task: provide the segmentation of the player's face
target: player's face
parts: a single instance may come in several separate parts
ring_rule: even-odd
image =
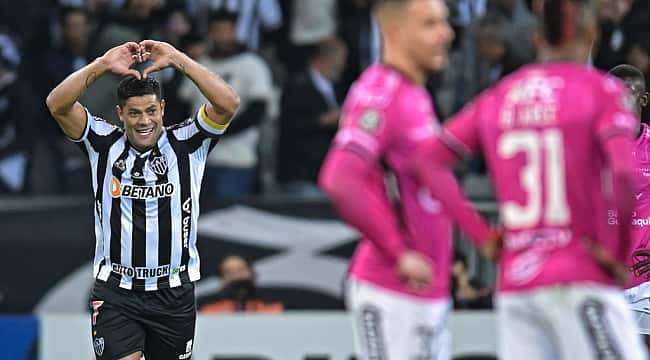
[[[647,106],[648,98],[648,94],[645,89],[645,86],[642,80],[636,79],[626,79],[625,81],[631,93],[634,97],[636,102],[636,111],[638,116],[640,116],[642,112],[643,107]]]
[[[448,60],[448,50],[454,37],[454,33],[447,20],[448,13],[444,2],[440,0],[415,0],[409,2],[405,11],[402,41],[404,46],[410,57],[412,57],[420,67],[428,71],[438,71],[443,69],[447,66]]]
[[[118,114],[124,125],[126,135],[130,143],[137,149],[141,151],[145,151],[153,147],[160,137],[162,133],[164,109],[165,104],[163,100],[159,100],[154,94],[149,95],[129,97],[123,107],[117,106]]]

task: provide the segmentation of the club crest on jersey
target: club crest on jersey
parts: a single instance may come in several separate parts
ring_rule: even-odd
[[[359,120],[359,124],[360,128],[369,132],[375,132],[379,127],[381,120],[380,116],[378,112],[374,110],[369,110],[362,114]]]
[[[174,193],[175,187],[173,183],[169,182],[162,184],[158,184],[150,186],[142,185],[122,184],[114,175],[111,180],[110,188],[111,196],[114,198],[122,197],[126,198],[144,200],[149,199],[169,197]]]
[[[98,338],[95,338],[93,342],[93,346],[94,350],[98,357],[103,355],[104,347],[104,338],[102,337]]]
[[[166,174],[167,172],[168,165],[166,156],[163,154],[159,155],[161,156],[156,156],[151,158],[149,162],[149,168],[156,174],[161,176]]]
[[[126,170],[126,164],[125,160],[121,159],[122,160],[119,160],[114,163],[114,167],[120,171],[123,172]]]

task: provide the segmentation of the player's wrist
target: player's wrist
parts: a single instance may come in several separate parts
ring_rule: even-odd
[[[94,73],[95,73],[99,76],[104,74],[110,70],[110,66],[111,66],[110,62],[105,56],[101,56],[97,58],[90,64],[90,67]]]

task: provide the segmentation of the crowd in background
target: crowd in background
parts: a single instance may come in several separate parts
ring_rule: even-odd
[[[355,78],[380,57],[380,35],[370,12],[369,0],[0,0],[0,194],[87,194],[91,188],[90,173],[82,152],[67,140],[47,111],[44,100],[51,89],[68,75],[119,44],[148,38],[169,42],[229,82],[241,96],[241,107],[236,119],[209,158],[203,187],[205,196],[215,199],[268,193],[315,197],[322,196],[316,185],[318,171],[337,127],[342,101]],[[480,91],[525,64],[535,60],[535,14],[542,0],[447,0],[451,21],[456,34],[447,71],[432,76],[426,87],[434,96],[437,111],[442,121],[457,111]],[[588,61],[602,70],[620,63],[632,63],[646,74],[650,73],[650,2],[646,0],[600,0],[598,13],[601,25],[600,39]],[[190,81],[172,68],[154,74],[162,84],[166,102],[165,125],[171,125],[192,116],[204,99]],[[99,79],[81,99],[93,114],[117,123],[115,91],[119,78],[109,75]],[[465,184],[472,195],[481,197],[483,167],[480,160],[469,164]]]

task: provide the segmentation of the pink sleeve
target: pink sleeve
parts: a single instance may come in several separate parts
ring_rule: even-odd
[[[435,198],[439,200],[461,229],[477,245],[481,245],[491,237],[491,231],[489,226],[473,207],[462,191],[450,167],[453,155],[444,144],[438,138],[422,143],[415,152],[411,166],[413,171],[420,183],[427,187]]]
[[[370,240],[390,261],[395,262],[405,248],[404,241],[405,234],[401,230],[393,209],[383,187],[383,183],[379,184],[371,179],[374,168],[377,164],[369,161],[358,154],[344,149],[333,148],[328,155],[321,170],[319,180],[320,187],[327,193],[342,219],[358,229],[366,239]]]
[[[471,103],[447,121],[444,127],[438,135],[439,141],[444,145],[447,150],[443,155],[438,155],[438,160],[446,162],[453,161],[449,158],[466,158],[480,150],[480,140],[478,128],[479,120],[479,104],[484,101],[485,94],[475,101]]]
[[[608,78],[602,81],[602,92],[598,95],[607,100],[600,103],[599,115],[596,120],[595,131],[607,159],[608,164],[612,172],[613,182],[613,200],[619,219],[619,224],[631,224],[636,189],[635,164],[632,154],[634,150],[634,136],[639,126],[634,110],[634,98],[630,96],[626,87],[618,79]],[[615,243],[611,244],[604,244],[611,249],[613,255],[620,261],[624,261],[631,250],[632,242],[629,226],[618,226],[619,233]]]
[[[620,226],[617,227],[619,231],[618,244],[612,244],[612,252],[618,261],[625,261],[632,249],[632,239],[630,233],[630,226],[622,226],[625,224],[631,224],[632,216],[635,204],[635,194],[636,190],[635,175],[635,165],[632,153],[634,150],[634,142],[632,138],[625,136],[613,136],[608,138],[604,144],[604,149],[612,172],[614,193],[613,198],[615,208],[617,211]]]

